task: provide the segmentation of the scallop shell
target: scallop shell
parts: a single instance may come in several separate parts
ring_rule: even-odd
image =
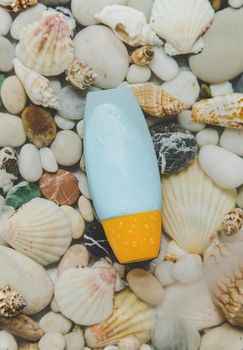
[[[215,236],[224,215],[235,207],[236,199],[236,190],[226,190],[219,187],[203,172],[199,165],[198,160],[194,160],[191,165],[181,172],[168,176],[164,176],[162,181],[163,191],[163,217],[164,229],[181,248],[187,252],[197,254],[202,254]]]
[[[175,262],[176,261],[182,257],[184,255],[188,253],[182,249],[176,242],[172,240],[172,241],[169,242],[167,246],[165,258],[167,260]]]
[[[71,224],[68,218],[61,208],[58,207],[54,202],[41,198],[34,198],[23,206],[13,215],[3,223],[1,233],[4,238],[13,248],[36,261],[44,266],[58,261],[68,248],[71,242]]]
[[[155,0],[152,9],[152,13],[150,21],[151,28],[161,37],[166,40],[165,51],[170,55],[176,55],[200,52],[204,45],[201,36],[209,27],[214,17],[214,11],[208,0]]]
[[[134,9],[130,7],[118,5],[106,5],[100,13],[95,15],[95,18],[102,23],[103,23],[110,27],[119,38],[127,44],[131,46],[150,45],[156,45],[160,46],[162,42],[157,36],[155,32],[151,28],[147,22],[146,16],[141,11]]]
[[[131,335],[133,335],[137,337],[141,344],[146,343],[151,338],[151,331],[155,322],[156,317],[156,313],[154,308],[137,298],[129,289],[125,289],[116,295],[114,303],[114,310],[112,315],[106,320],[97,325],[85,329],[85,337],[87,345],[92,348],[101,347],[112,344],[117,344],[122,339]]]
[[[159,318],[169,317],[173,317],[177,319],[180,319],[194,327],[198,330],[202,330],[206,328],[215,326],[222,323],[223,319],[218,311],[214,305],[209,292],[205,278],[204,278],[199,281],[193,284],[186,285],[184,284],[177,284],[170,286],[165,289],[165,297],[164,301],[157,309],[157,314]]]
[[[107,263],[100,264],[96,264],[91,268],[87,267],[83,268],[71,268],[63,272],[57,281],[55,288],[55,299],[62,314],[70,319],[77,324],[84,325],[92,325],[104,320],[112,314],[113,306],[113,299],[116,276],[115,270]]]
[[[57,109],[59,108],[58,103],[58,99],[54,92],[54,91],[50,84],[49,80],[40,74],[30,69],[25,67],[16,57],[13,61],[15,71],[17,76],[22,83],[27,94],[30,99],[34,104]]]
[[[118,344],[118,350],[139,350],[141,345],[137,337],[136,337],[132,335],[120,340]]]
[[[175,98],[165,91],[164,91],[158,86],[152,83],[143,83],[141,84],[131,84],[130,87],[134,93],[143,111],[149,115],[153,116],[162,117],[166,115],[174,115],[178,114],[182,111],[188,109],[187,105]]]
[[[243,292],[242,288],[243,282],[243,241],[241,240],[230,242],[220,242],[217,238],[206,251],[204,255],[204,264],[209,287],[210,289],[215,303],[224,316],[232,325],[243,326]]]
[[[234,93],[229,95],[219,96],[214,98],[201,100],[193,105],[192,110],[192,119],[195,121],[206,124],[216,125],[224,127],[242,129],[243,127],[243,94],[238,93]]]
[[[152,47],[152,46],[147,45],[134,50],[130,57],[131,62],[140,66],[144,66],[150,64],[152,61],[154,57],[154,51]]]
[[[73,29],[71,21],[61,13],[56,11],[45,11],[42,16],[41,20],[32,23],[28,23],[23,29],[20,34],[20,41],[16,48],[16,57],[29,68],[45,76],[55,76],[64,72],[72,62],[74,58],[74,52],[73,43],[70,36],[73,34]]]
[[[97,77],[97,75],[92,68],[88,65],[78,60],[75,60],[68,68],[65,73],[66,73],[66,80],[68,81],[74,86],[80,89],[80,90],[84,90],[88,88],[94,82]]]
[[[3,317],[13,317],[19,314],[21,311],[26,305],[26,303],[24,299],[21,294],[15,291],[11,291],[11,287],[8,285],[4,286],[6,287],[0,288],[0,316]]]
[[[8,10],[15,12],[19,11],[20,10],[25,9],[32,6],[36,5],[38,2],[38,0],[0,0],[0,5]]]

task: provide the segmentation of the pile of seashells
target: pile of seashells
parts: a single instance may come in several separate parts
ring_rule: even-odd
[[[119,350],[242,350],[243,344],[243,300],[243,159],[243,0],[0,0],[0,285],[0,350],[87,350],[94,349]],[[160,253],[153,261],[122,265],[117,262],[94,210],[87,180],[83,148],[84,112],[86,95],[90,91],[122,87],[131,88],[144,114],[152,136],[160,171],[163,194],[163,230]]]

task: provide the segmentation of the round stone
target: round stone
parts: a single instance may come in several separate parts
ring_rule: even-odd
[[[172,261],[162,261],[156,266],[155,271],[155,275],[162,285],[165,287],[172,284],[176,282],[175,278],[172,275],[174,264]]]
[[[151,72],[148,66],[141,66],[134,64],[133,64],[129,67],[128,72],[126,78],[127,82],[131,84],[138,83],[143,83],[147,82],[150,78],[151,76]]]
[[[18,147],[22,146],[25,142],[26,141],[26,137],[23,126],[22,121],[19,117],[14,116],[10,114],[2,113],[0,113],[0,147],[10,146],[11,147]]]
[[[34,182],[39,180],[41,178],[43,170],[41,165],[40,154],[39,150],[34,145],[30,144],[25,144],[21,149],[19,156],[19,169],[20,173],[23,178],[24,179],[30,182]]]
[[[242,130],[226,128],[225,129],[220,139],[220,146],[234,153],[240,155],[238,156],[243,156],[243,130]]]
[[[174,58],[171,57],[166,54],[163,48],[159,47],[153,47],[154,53],[154,57],[152,61],[149,66],[152,71],[157,77],[163,81],[169,81],[176,78],[176,77],[179,72],[179,68],[177,63]]]
[[[23,86],[19,79],[15,76],[10,76],[5,79],[1,87],[1,97],[3,104],[8,111],[10,113],[15,114],[19,114],[23,110],[25,106],[27,101],[27,97]]]
[[[59,333],[55,332],[49,332],[45,334],[44,335],[40,340],[38,344],[38,349],[41,350],[51,350],[49,349],[58,350],[64,350],[65,348],[65,340],[64,336]]]
[[[7,194],[6,199],[6,205],[14,207],[16,209],[20,208],[22,205],[28,202],[34,198],[42,197],[41,196],[41,194],[39,190],[39,186],[38,185],[34,183],[30,183],[26,181],[22,181],[11,189]]]
[[[74,132],[70,130],[64,130],[58,132],[54,141],[51,146],[51,148],[55,156],[57,163],[64,166],[71,166],[77,163],[81,159],[82,153],[82,143],[80,137]]]
[[[202,260],[200,256],[195,254],[185,254],[175,263],[173,267],[172,276],[179,282],[185,284],[190,284],[195,282],[200,279],[203,275],[203,267]]]
[[[12,20],[11,16],[6,10],[1,7],[0,10],[0,35],[5,36],[9,31],[11,26]]]
[[[15,56],[14,47],[12,43],[9,40],[2,36],[0,36],[0,71],[3,72],[9,72],[13,69],[13,65],[12,60],[13,60]]]
[[[205,127],[205,124],[200,123],[193,121],[191,117],[192,115],[192,111],[190,110],[184,110],[186,111],[182,111],[178,116],[178,121],[179,123],[183,128],[188,130],[192,132],[197,132],[201,130]]]
[[[153,305],[159,305],[162,303],[164,296],[164,290],[160,282],[151,273],[139,268],[137,268],[132,270],[128,273],[126,278],[129,286],[132,291],[141,299],[147,303]]]
[[[199,147],[201,147],[208,144],[215,145],[217,145],[219,141],[219,135],[216,129],[210,128],[205,128],[197,133],[196,138],[197,143]]]
[[[210,85],[210,89],[212,97],[222,96],[225,95],[229,94],[234,93],[233,88],[231,83],[227,81],[228,82],[226,82],[219,84],[212,84]]]
[[[60,91],[58,95],[59,101],[59,109],[58,111],[61,117],[62,117],[69,120],[79,120],[83,118],[84,114],[85,100],[87,92],[85,90],[84,92],[77,89],[70,85],[69,85],[60,90]]]
[[[51,332],[57,332],[61,334],[66,334],[70,331],[72,324],[72,322],[61,314],[51,311],[46,314],[40,319],[39,324],[42,329],[44,333]]]
[[[46,173],[42,176],[39,183],[41,192],[44,197],[48,199],[53,201],[59,205],[71,205],[77,202],[78,198],[79,198],[80,194],[78,187],[78,181],[76,177],[71,173],[60,168],[55,174]]]
[[[56,114],[54,118],[55,122],[58,127],[59,128],[63,130],[70,130],[74,128],[75,124],[75,122],[71,120],[66,119],[57,114]]]
[[[58,170],[58,166],[53,152],[49,147],[44,147],[40,149],[40,153],[41,163],[44,170],[48,172],[55,172]]]

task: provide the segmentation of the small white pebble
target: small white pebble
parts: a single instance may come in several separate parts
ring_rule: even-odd
[[[152,350],[152,347],[148,344],[143,344],[140,348],[140,350]]]
[[[210,85],[210,88],[212,97],[222,96],[225,95],[230,94],[234,92],[233,89],[232,84],[228,81],[220,84],[215,84]]]
[[[83,119],[81,120],[77,123],[76,128],[77,132],[81,139],[83,139],[84,127],[84,121]]]
[[[40,149],[40,156],[41,164],[42,168],[48,172],[55,172],[58,170],[58,166],[56,161],[55,156],[52,150],[48,147],[44,147]]]
[[[215,145],[217,145],[219,141],[219,135],[216,129],[209,128],[205,128],[197,133],[196,137],[196,141],[199,147],[201,147],[208,144]]]
[[[163,286],[165,287],[172,284],[176,282],[176,281],[172,275],[172,271],[174,266],[174,263],[170,261],[162,261],[156,266],[154,274]]]
[[[127,82],[131,84],[140,83],[144,83],[148,81],[150,79],[151,75],[151,71],[149,67],[147,66],[141,66],[134,64],[133,64],[129,67],[128,72],[126,78]]]
[[[48,332],[50,333],[46,333],[40,340],[38,344],[39,350],[64,350],[65,348],[65,340],[64,336],[59,333],[53,332]]]
[[[202,259],[200,255],[192,254],[185,254],[174,264],[172,272],[172,276],[178,281],[185,284],[190,284],[195,282],[200,279],[203,275],[203,266]]]
[[[12,20],[11,16],[6,10],[1,7],[0,10],[0,35],[5,36],[9,31],[11,26]]]
[[[87,198],[91,200],[91,195],[89,190],[88,183],[86,175],[82,172],[80,173],[82,174],[77,174],[78,182],[78,186],[81,193],[82,194]]]
[[[62,334],[67,334],[70,330],[72,326],[72,322],[61,314],[50,311],[51,312],[49,312],[43,316],[39,322],[39,324],[42,329],[44,333],[52,332],[56,332]]]
[[[15,338],[9,333],[5,331],[0,331],[0,350],[17,350],[18,348]]]
[[[243,4],[243,0],[229,0],[228,3],[231,7],[236,8],[240,8]]]
[[[55,78],[51,78],[51,77],[49,78],[50,84],[51,86],[54,91],[55,95],[58,95],[59,91],[60,93],[61,88],[61,84],[59,80]]]
[[[80,161],[80,168],[82,172],[86,173],[86,166],[85,162],[84,153]]]
[[[186,111],[182,111],[178,116],[178,120],[180,125],[184,128],[188,130],[193,132],[197,132],[205,128],[205,124],[200,123],[193,121],[191,117],[192,115],[192,111],[190,110],[184,110]]]
[[[4,197],[0,195],[0,206],[6,205],[5,204],[5,198]]]
[[[92,206],[90,200],[83,196],[81,196],[78,201],[78,204],[79,210],[83,218],[86,222],[92,222],[94,219],[93,211]]]
[[[65,335],[65,337],[66,345],[65,350],[83,350],[84,348],[84,341],[82,329],[77,326],[75,326],[72,332]]]
[[[70,130],[74,128],[75,124],[75,122],[71,120],[66,119],[57,114],[54,116],[54,120],[56,124],[60,129],[65,130]]]
[[[104,350],[118,350],[118,346],[113,345],[109,345],[105,347]]]

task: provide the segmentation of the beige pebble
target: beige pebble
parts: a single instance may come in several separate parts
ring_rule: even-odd
[[[80,161],[80,168],[82,172],[86,173],[86,167],[84,155],[83,155]]]
[[[88,266],[89,258],[89,253],[87,249],[84,245],[80,244],[75,244],[70,247],[66,252],[62,258],[58,266],[58,273],[59,275],[63,273],[66,270],[70,268],[77,267],[86,267]]]
[[[76,174],[79,181],[78,185],[79,187],[80,192],[87,198],[91,200],[91,196],[88,183],[87,178],[85,174],[86,173],[81,172]]]
[[[40,340],[38,344],[39,350],[64,350],[65,348],[65,340],[64,336],[59,333],[53,332],[48,332],[50,333],[46,333]]]
[[[80,327],[76,326],[75,326],[72,332],[65,335],[66,346],[65,350],[84,350],[84,342],[83,333]]]
[[[39,324],[42,329],[44,333],[52,332],[56,332],[62,334],[67,334],[70,330],[72,326],[72,322],[61,314],[50,311],[42,317],[39,323]]]
[[[90,222],[92,222],[94,219],[93,211],[92,206],[90,200],[85,197],[83,195],[79,198],[78,202],[78,206],[81,214],[85,221]]]
[[[13,69],[13,65],[12,61],[15,56],[15,51],[14,46],[9,40],[2,36],[0,36],[0,71],[3,72],[9,72]]]
[[[137,268],[130,271],[127,275],[127,281],[130,288],[138,297],[147,303],[153,305],[159,305],[162,303],[164,296],[164,290],[160,282],[151,273],[139,268]]]
[[[85,224],[82,216],[72,207],[67,205],[62,205],[61,208],[66,214],[68,217],[71,223],[72,227],[72,238],[75,239],[81,238],[84,232],[85,226]]]
[[[15,76],[10,76],[5,79],[2,85],[1,90],[1,97],[3,104],[9,113],[16,114],[18,114],[25,108],[27,100],[26,94],[23,86],[19,79]]]
[[[56,301],[54,297],[53,298],[50,305],[51,310],[56,313],[60,312],[59,308]]]
[[[0,206],[6,205],[5,204],[5,198],[4,197],[0,195]]]

